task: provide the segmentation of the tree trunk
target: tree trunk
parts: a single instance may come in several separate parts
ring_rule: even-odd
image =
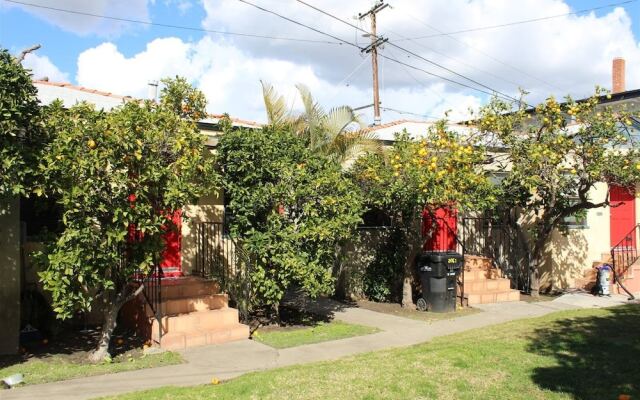
[[[530,259],[530,278],[531,296],[535,298],[539,297],[540,291],[540,269],[543,262],[543,255],[547,238],[551,231],[552,227],[544,225],[536,231],[536,240],[535,240]]]
[[[109,307],[105,307],[104,316],[104,320],[100,337],[97,348],[90,354],[89,359],[91,362],[95,363],[103,361],[108,356],[110,356],[109,347],[112,335],[117,323],[117,318],[121,305],[116,302],[111,302]]]
[[[104,320],[99,341],[97,347],[89,356],[89,361],[95,363],[103,361],[108,356],[110,356],[109,349],[110,341],[117,324],[117,318],[120,310],[124,304],[135,297],[143,291],[145,285],[140,285],[136,290],[127,295],[130,286],[125,285],[125,287],[118,293],[111,291],[107,299],[108,304],[105,307],[103,312],[104,316]]]
[[[415,259],[420,250],[421,247],[415,245],[415,243],[412,243],[409,248],[408,255],[405,262],[404,267],[403,279],[402,296],[402,308],[415,309],[416,305],[413,301],[413,296],[412,285],[415,273]]]
[[[539,266],[536,255],[534,251],[529,261],[530,273],[530,295],[535,298],[539,298],[539,288],[540,284],[539,277]]]

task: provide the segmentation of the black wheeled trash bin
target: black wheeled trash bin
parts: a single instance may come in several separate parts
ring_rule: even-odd
[[[463,264],[463,256],[456,252],[449,251],[445,252],[424,252],[417,258],[417,267],[420,278],[422,289],[422,296],[417,303],[417,308],[422,311],[441,312],[450,312],[455,311],[457,298],[457,280]]]

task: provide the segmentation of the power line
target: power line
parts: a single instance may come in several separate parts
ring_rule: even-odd
[[[402,47],[390,41],[387,41],[388,44],[417,58],[457,76],[493,92],[491,95],[498,94],[510,100],[518,102],[518,100],[514,98],[473,79],[468,77],[453,70],[436,62],[426,58],[412,51]],[[302,0],[296,0],[300,3],[336,20],[365,33],[370,35],[371,33],[363,29],[358,26],[317,7],[310,4]],[[382,39],[381,37],[374,35],[375,39]],[[244,0],[239,0],[244,2]]]
[[[30,7],[65,13],[92,17],[130,23],[133,23],[175,29],[203,32],[222,35],[227,35],[254,38],[300,42],[338,45],[342,45],[342,42],[337,42],[322,40],[317,40],[298,38],[284,37],[246,33],[233,32],[207,29],[203,28],[189,26],[169,24],[140,20],[117,17],[97,14],[73,10],[41,5],[13,0],[3,0],[3,1]]]
[[[237,0],[239,1],[267,13],[271,14],[295,24],[311,30],[334,39],[340,42],[348,44],[357,48],[361,48],[360,47],[352,43],[331,34],[327,33],[305,24],[287,17],[274,11],[267,9],[247,1],[243,0]]]
[[[639,1],[637,0],[629,0],[621,2],[615,3],[568,13],[549,16],[531,19],[517,21],[495,25],[472,28],[449,32],[442,32],[438,34],[428,35],[410,38],[405,40],[414,39],[422,39],[448,35],[455,35],[459,34],[500,28],[523,24],[543,21],[552,19],[581,14],[602,9],[623,5]]]
[[[494,78],[515,86],[518,88],[522,88],[525,86],[518,83],[500,76],[491,72],[474,66],[466,62],[455,57],[450,56],[425,45],[415,40],[413,40],[399,33],[389,29],[385,30],[404,39],[407,39],[419,47],[448,59],[452,60],[462,65],[479,72],[485,74]],[[398,41],[394,39],[393,42]]]
[[[462,40],[459,39],[452,35],[448,34],[433,26],[414,16],[410,13],[406,13],[409,17],[428,28],[440,33],[445,36],[463,45],[496,62],[524,75],[535,80],[544,84],[553,89],[561,90],[561,89],[545,80],[535,76],[494,56],[475,47]]]
[[[415,66],[391,57],[381,54],[380,56],[386,59],[399,64],[404,65],[415,70],[417,70],[429,75],[451,83],[463,87],[492,96],[497,95],[495,91],[491,92],[456,81]],[[323,35],[339,40],[343,43],[352,46],[362,51],[366,49],[353,43],[317,29],[291,19],[275,12],[256,5],[244,0],[237,0],[246,4],[291,22],[297,25],[305,27]],[[513,101],[513,100],[518,101],[511,97],[497,96],[503,98],[504,100]]]
[[[410,77],[417,83],[436,97],[442,101],[445,101],[444,97],[433,90],[426,84],[414,76],[405,66],[401,65],[402,68],[409,77]],[[396,56],[389,48],[389,52],[393,55],[392,56],[396,57]]]
[[[404,115],[411,115],[420,117],[428,119],[438,120],[443,119],[434,116],[416,113],[408,111],[399,110],[394,108],[385,107],[381,107],[381,109],[385,111],[389,111]]]

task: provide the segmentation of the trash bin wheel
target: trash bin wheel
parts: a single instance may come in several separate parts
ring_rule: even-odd
[[[427,311],[428,308],[427,303],[424,298],[419,298],[416,305],[417,306],[417,310],[422,311]]]

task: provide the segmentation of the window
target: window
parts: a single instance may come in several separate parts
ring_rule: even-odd
[[[587,227],[587,210],[581,210],[575,214],[568,216],[563,219],[562,224],[568,228],[574,228],[578,229]],[[576,204],[578,201],[577,197],[571,201],[571,204]]]
[[[503,182],[503,180],[507,178],[508,174],[508,172],[502,171],[491,171],[488,176],[490,181],[493,185],[498,186]]]
[[[362,217],[363,221],[359,228],[362,229],[367,229],[387,227],[392,227],[391,217],[381,210],[377,209],[371,209],[366,211]]]

